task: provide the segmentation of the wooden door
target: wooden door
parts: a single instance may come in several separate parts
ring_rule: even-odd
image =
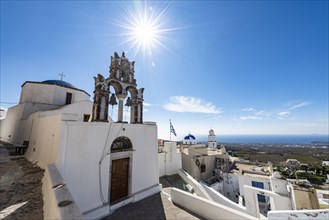
[[[111,184],[110,199],[110,203],[112,203],[118,200],[127,196],[128,196],[128,192],[129,174],[129,158],[122,158],[124,159],[112,160],[112,165]]]

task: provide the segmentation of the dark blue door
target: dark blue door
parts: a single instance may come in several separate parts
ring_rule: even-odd
[[[252,181],[252,186],[258,188],[264,189],[264,185],[263,182]],[[265,202],[265,197],[266,196],[262,195],[257,194],[258,200],[260,202]]]

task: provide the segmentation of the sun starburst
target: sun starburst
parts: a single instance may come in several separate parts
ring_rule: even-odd
[[[176,28],[168,28],[168,21],[165,17],[168,5],[149,6],[149,3],[145,1],[146,2],[139,2],[139,4],[135,4],[133,8],[126,6],[123,7],[125,14],[124,19],[116,23],[121,29],[120,35],[124,36],[124,40],[122,44],[128,46],[127,52],[133,51],[134,55],[142,53],[143,57],[150,56],[151,58],[156,50],[160,48],[169,48],[164,44],[167,40],[167,34]],[[154,67],[154,63],[152,60],[152,64]]]

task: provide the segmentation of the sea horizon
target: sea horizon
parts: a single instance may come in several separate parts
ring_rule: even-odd
[[[236,134],[238,135],[216,135],[217,143],[247,143],[251,144],[251,143],[255,144],[259,143],[260,144],[310,144],[315,143],[313,144],[320,143],[329,144],[329,135],[322,134],[302,135],[289,135],[291,134],[283,135],[277,135],[279,134],[271,135],[263,135],[265,134],[259,135],[252,134],[248,135],[241,135]],[[208,138],[206,135],[201,135],[196,137],[198,142],[207,142]]]

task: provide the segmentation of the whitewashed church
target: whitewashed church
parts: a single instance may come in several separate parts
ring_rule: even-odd
[[[134,67],[135,63],[128,60],[123,52],[121,56],[114,52],[110,65],[108,78],[99,74],[95,78],[95,87],[92,103],[89,99],[89,94],[64,81],[58,80],[53,80],[41,82],[25,82],[22,86],[21,98],[19,104],[9,109],[5,120],[1,124],[1,140],[8,142],[23,145],[28,145],[25,155],[28,159],[46,170],[45,176],[47,184],[43,186],[44,197],[48,198],[44,207],[45,218],[56,218],[59,214],[52,210],[54,206],[47,201],[58,199],[54,185],[54,179],[51,174],[53,169],[58,170],[63,180],[62,186],[67,187],[84,218],[89,219],[100,218],[129,203],[138,201],[160,191],[158,164],[157,129],[156,122],[143,122],[143,88],[137,88]],[[117,112],[117,120],[110,117],[109,111],[114,105],[118,105]],[[129,109],[130,117],[129,121],[124,121],[124,108]]]

